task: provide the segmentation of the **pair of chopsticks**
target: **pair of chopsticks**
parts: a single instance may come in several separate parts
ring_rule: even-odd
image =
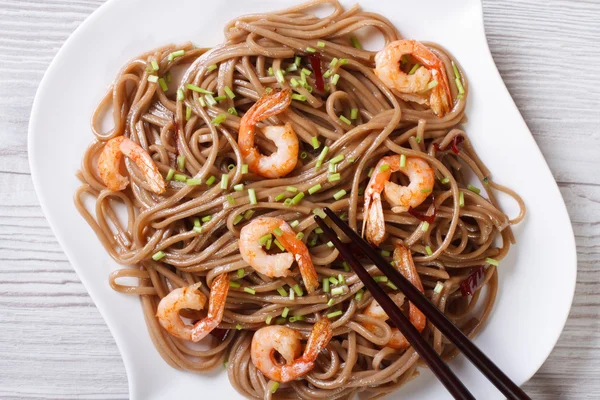
[[[398,288],[441,332],[445,337],[453,343],[508,399],[530,399],[527,394],[506,375],[459,329],[409,281],[360,236],[339,218],[333,211],[326,207],[323,212],[350,238],[351,244],[357,246]],[[432,347],[425,340],[399,308],[364,268],[352,253],[349,247],[340,240],[337,235],[325,222],[321,217],[315,215],[316,222],[358,276],[375,299],[381,306],[408,341],[454,398],[459,399],[474,399],[474,397]]]

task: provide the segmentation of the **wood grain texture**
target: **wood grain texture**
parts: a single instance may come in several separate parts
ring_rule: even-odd
[[[122,362],[110,333],[53,236],[41,212],[32,185],[27,162],[26,137],[29,114],[37,86],[52,58],[71,32],[104,1],[100,0],[0,0],[0,172],[0,302],[0,399],[127,399],[127,380]],[[549,164],[567,204],[576,236],[579,260],[576,296],[566,328],[549,359],[525,388],[535,399],[600,399],[600,290],[598,267],[600,263],[600,92],[600,1],[553,1],[521,0],[499,1],[484,0],[485,27],[491,50],[503,78]]]

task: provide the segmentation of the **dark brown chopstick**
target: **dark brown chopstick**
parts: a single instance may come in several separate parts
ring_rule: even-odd
[[[315,216],[316,221],[326,235],[340,252],[343,258],[348,262],[375,299],[386,312],[390,318],[400,330],[417,352],[425,361],[432,371],[455,399],[476,399],[468,390],[449,367],[425,340],[417,329],[412,324],[379,285],[370,275],[353,255],[349,249],[340,241],[334,231],[319,217]]]
[[[445,337],[453,343],[508,399],[530,399],[528,395],[505,374],[461,331],[434,305],[397,270],[393,267],[369,244],[345,223],[329,208],[323,208],[326,214],[350,239],[361,251],[373,261],[378,268],[382,271],[415,306],[421,310],[434,326],[438,328]],[[364,279],[358,271],[363,270],[372,279],[344,244],[338,239],[336,234],[328,227],[327,231],[323,226],[325,222],[316,216],[317,222],[343,256],[349,263],[366,286],[369,279]],[[429,365],[429,361],[421,354],[409,336],[398,326],[407,339],[415,349]],[[357,269],[342,252],[342,248],[355,262]],[[424,341],[416,329],[409,323],[420,339]],[[393,301],[389,300],[389,305],[397,309]],[[387,309],[380,303],[386,312],[391,316]],[[442,362],[436,352],[437,359]],[[384,291],[377,285],[378,290]],[[385,298],[390,299],[386,294]],[[442,379],[442,383],[446,384]]]

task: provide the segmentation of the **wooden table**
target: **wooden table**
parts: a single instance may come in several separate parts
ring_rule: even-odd
[[[100,0],[0,0],[0,187],[0,384],[0,398],[87,399],[126,399],[128,394],[126,374],[113,338],[56,241],[42,213],[32,186],[27,159],[27,128],[31,105],[39,82],[52,58],[72,31],[104,1]],[[526,0],[496,1],[484,0],[485,26],[492,53],[504,80],[546,158],[563,194],[573,223],[578,248],[579,268],[576,295],[567,325],[551,356],[525,388],[536,399],[600,399],[600,289],[598,269],[600,257],[600,2],[596,0],[548,1]]]

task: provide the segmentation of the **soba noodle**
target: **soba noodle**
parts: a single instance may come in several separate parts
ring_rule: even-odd
[[[526,208],[516,193],[494,181],[459,124],[466,121],[465,108],[470,88],[457,60],[436,43],[425,43],[443,62],[448,76],[454,77],[453,63],[459,78],[449,80],[454,105],[441,119],[429,107],[386,87],[373,73],[375,52],[353,47],[350,37],[367,26],[379,31],[386,43],[402,38],[396,28],[382,15],[361,11],[357,5],[345,11],[336,0],[317,0],[281,11],[240,17],[225,26],[225,42],[211,49],[196,48],[191,44],[165,46],[144,53],[125,64],[91,118],[95,140],[84,155],[78,176],[82,183],[75,195],[75,204],[113,259],[127,267],[111,274],[110,285],[118,292],[139,295],[151,338],[164,360],[174,368],[201,373],[225,365],[234,389],[249,398],[286,398],[325,399],[348,398],[364,390],[377,398],[396,389],[418,374],[419,358],[412,348],[400,351],[385,347],[392,333],[388,324],[361,314],[372,299],[356,275],[343,265],[335,248],[329,246],[312,219],[314,209],[327,206],[336,211],[355,229],[362,227],[362,196],[370,171],[382,156],[394,153],[420,157],[433,166],[437,178],[433,192],[419,208],[421,215],[436,213],[434,221],[428,224],[411,213],[394,213],[384,200],[387,237],[380,247],[386,253],[400,240],[410,248],[427,296],[472,338],[490,315],[498,287],[496,261],[504,258],[514,240],[510,227],[522,219]],[[348,286],[343,295],[333,296],[322,289],[291,299],[276,290],[303,284],[297,266],[286,278],[270,278],[257,273],[242,259],[237,245],[241,228],[259,215],[279,217],[293,224],[296,232],[303,232],[320,280],[341,275]],[[288,87],[306,100],[295,100],[287,111],[269,120],[269,124],[291,123],[302,144],[298,166],[284,178],[266,179],[247,171],[236,139],[241,117],[263,93]],[[316,319],[339,309],[342,315],[332,319],[334,336],[310,373],[272,392],[273,385],[251,362],[249,350],[253,332],[269,323],[284,324],[301,332],[306,339]],[[201,291],[208,296],[214,278],[225,272],[242,287],[230,287],[221,329],[229,331],[224,338],[207,339],[208,349],[199,350],[165,332],[155,317],[158,301],[174,289],[202,281]],[[163,176],[174,175],[163,195],[153,194],[136,165],[126,158],[130,187],[118,193],[107,190],[98,173],[96,159],[108,139],[124,135],[150,153]],[[456,351],[433,326],[427,326],[422,335],[448,360]],[[302,74],[302,68],[311,70],[308,56],[319,53],[328,86],[323,91],[315,87],[315,73]],[[522,212],[512,220],[499,209],[494,190],[508,194],[517,201]],[[461,284],[484,264],[485,275],[480,287],[470,297],[461,295]],[[327,162],[317,168],[319,156],[326,145],[330,150],[325,160],[344,155],[336,167],[341,179],[330,181]],[[319,19],[307,10],[326,2],[335,8],[329,16]],[[256,142],[264,155],[274,151],[274,144],[259,134]],[[115,127],[103,132],[100,125],[108,109]],[[294,198],[290,186],[307,195],[298,204],[283,199]],[[131,286],[117,283],[123,277],[137,277],[140,284]],[[214,102],[187,84],[215,92]],[[85,194],[96,199],[93,213],[84,204]],[[458,152],[440,151],[457,144],[456,137],[464,138]],[[197,321],[205,314],[191,311],[183,315]],[[393,181],[407,185],[407,177],[394,173]],[[473,175],[483,189],[481,193],[469,184]],[[364,322],[378,325],[375,333],[364,328]],[[185,71],[181,82],[175,82],[177,68]],[[187,185],[187,179],[202,179],[202,185]],[[332,196],[343,189],[348,194],[336,201]],[[257,204],[252,204],[248,189],[255,190]],[[322,188],[310,196],[307,190],[317,185]],[[372,275],[379,273],[373,265],[367,266]],[[280,317],[287,306],[290,318]],[[159,252],[165,253],[157,262],[153,257]],[[256,294],[241,290],[249,286]],[[125,221],[117,215],[125,210]]]

